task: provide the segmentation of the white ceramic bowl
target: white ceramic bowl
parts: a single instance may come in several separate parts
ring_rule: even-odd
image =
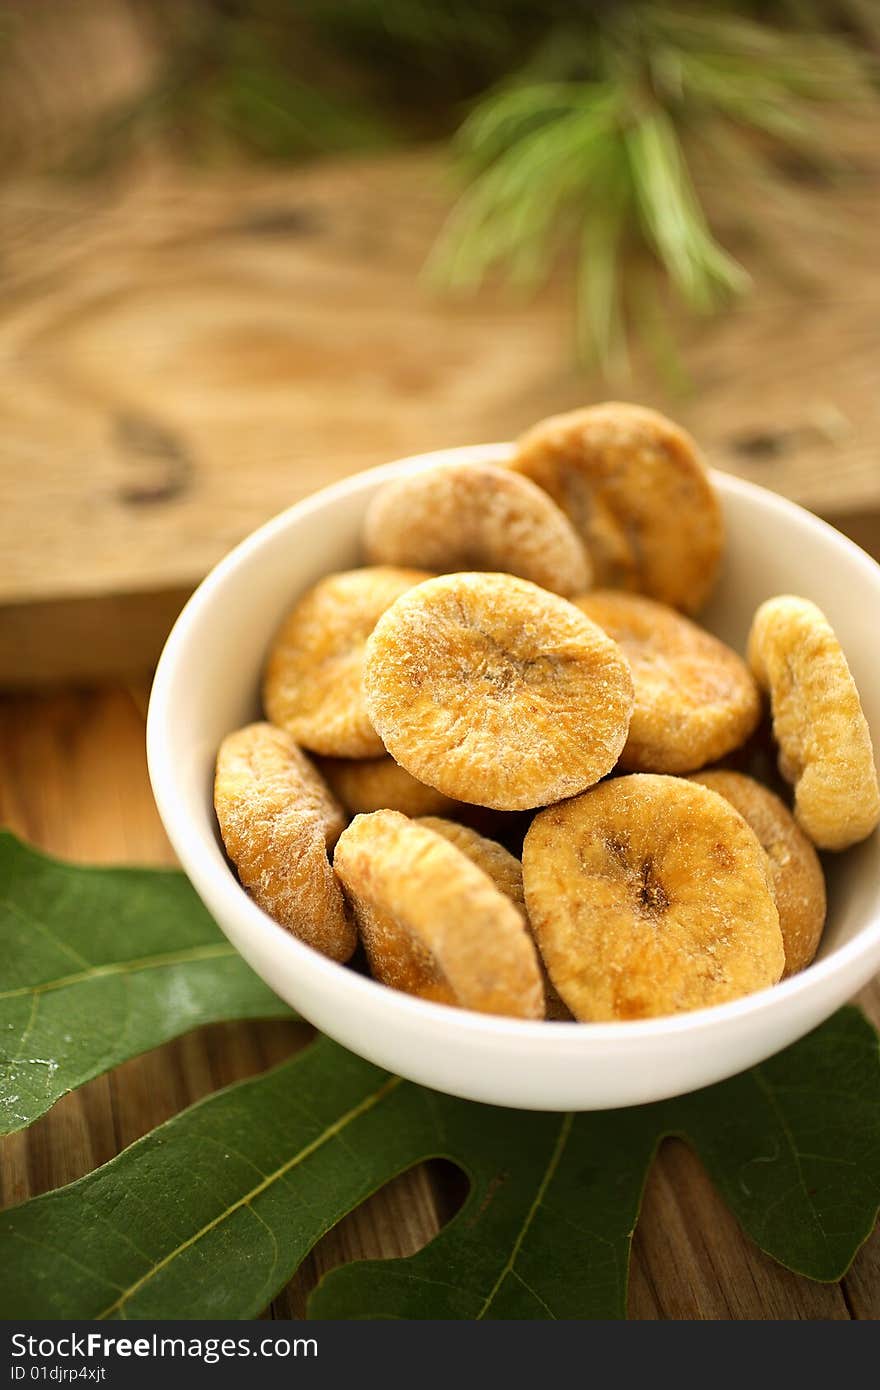
[[[306,1019],[356,1053],[396,1073],[454,1095],[507,1106],[549,1110],[610,1108],[657,1100],[720,1080],[764,1059],[809,1031],[863,986],[880,966],[880,842],[877,835],[843,856],[828,856],[830,911],[820,957],[807,971],[775,987],[725,1005],[668,1018],[622,1023],[539,1023],[492,1017],[425,1002],[382,986],[313,952],[273,923],[241,889],[224,856],[212,807],[212,773],[217,748],[224,734],[258,716],[258,683],[267,646],[285,610],[322,575],[359,564],[359,532],[364,509],[377,488],[399,473],[452,460],[504,460],[509,447],[498,445],[443,451],[364,472],[320,492],[267,523],[233,550],[202,583],[181,614],[163,651],[152,690],[147,731],[149,769],[159,811],[182,866],[223,931],[259,975]],[[728,544],[723,575],[704,623],[741,651],[755,607],[769,595],[790,592],[809,597],[825,611],[842,641],[876,737],[880,736],[880,567],[834,529],[779,496],[726,475],[715,474],[726,517]]]

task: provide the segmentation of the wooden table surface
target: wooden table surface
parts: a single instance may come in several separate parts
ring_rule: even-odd
[[[29,841],[61,857],[83,862],[161,864],[174,862],[149,790],[144,751],[145,689],[118,686],[82,691],[8,695],[0,698],[0,819]],[[875,1231],[841,1284],[818,1285],[785,1271],[743,1237],[695,1158],[683,1144],[668,1140],[654,1164],[633,1249],[629,1312],[634,1318],[835,1319],[880,1317],[880,1233]],[[313,1033],[305,1024],[277,1023],[210,1026],[131,1061],[59,1102],[46,1117],[0,1144],[0,1201],[5,1207],[84,1174],[187,1105],[219,1087],[259,1072],[305,1045]],[[303,1316],[306,1295],[327,1268],[353,1258],[402,1255],[414,1252],[449,1218],[461,1196],[461,1183],[441,1164],[411,1170],[386,1186],[321,1241],[271,1309],[275,1317]],[[880,985],[876,981],[858,1000],[875,1023],[880,1023]]]
[[[755,290],[727,313],[705,322],[674,309],[653,312],[633,352],[631,377],[612,385],[573,361],[571,285],[563,273],[531,301],[488,284],[479,296],[464,299],[431,292],[422,271],[453,194],[447,168],[431,151],[317,162],[304,168],[209,170],[140,164],[112,185],[10,181],[0,201],[0,489],[0,685],[123,679],[150,668],[181,600],[217,559],[255,526],[315,488],[375,463],[439,447],[511,438],[545,415],[615,394],[663,409],[691,430],[713,464],[780,491],[838,524],[880,518],[880,397],[875,386],[880,344],[880,281],[875,271],[880,162],[864,125],[839,135],[859,171],[835,186],[768,203],[758,188],[732,208],[716,175],[700,180],[723,240],[748,266]],[[652,324],[678,347],[650,350]]]

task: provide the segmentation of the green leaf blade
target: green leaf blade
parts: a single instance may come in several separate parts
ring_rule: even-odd
[[[358,1262],[329,1272],[309,1301],[309,1316],[328,1319],[389,1314],[408,1318],[529,1319],[618,1319],[625,1316],[629,1242],[636,1222],[644,1181],[657,1140],[656,1118],[651,1109],[566,1116],[495,1110],[437,1097],[451,1142],[447,1154],[463,1167],[472,1180],[472,1191],[460,1213],[424,1250],[404,1260]]]
[[[274,1071],[220,1092],[177,1116],[87,1178],[5,1213],[0,1220],[0,1306],[7,1317],[35,1316],[117,1318],[254,1317],[283,1285],[318,1238],[356,1204],[431,1148],[423,1094],[322,1040]],[[67,1262],[72,1266],[70,1280],[56,1277]]]
[[[177,871],[79,868],[45,858],[6,833],[0,835],[0,947],[4,964],[0,994],[0,1134],[12,1132],[32,1122],[65,1093],[127,1059],[205,1023],[234,1019],[290,1016],[289,1008],[260,981],[223,937],[183,875]]]
[[[321,1287],[314,1311],[320,1316],[491,1317],[621,1316],[627,1247],[646,1162],[646,1154],[630,1156],[631,1179],[623,1223],[606,1216],[614,1237],[594,1239],[566,1218],[571,1185],[591,1162],[599,1201],[620,1189],[621,1175],[579,1149],[568,1154],[573,1122],[568,1117],[498,1110],[440,1096],[386,1075],[323,1039],[274,1072],[219,1093],[178,1116],[85,1179],[7,1212],[0,1220],[0,1308],[7,1317],[254,1317],[288,1279],[316,1240],[350,1209],[402,1170],[426,1158],[448,1156],[469,1174],[472,1189],[464,1208],[437,1239],[412,1260],[361,1264],[338,1271]],[[70,1263],[70,1278],[56,1277]]]
[[[840,1011],[799,1043],[740,1077],[682,1100],[679,1120],[703,1160],[718,1189],[747,1233],[765,1251],[793,1271],[822,1282],[841,1279],[857,1250],[875,1227],[880,1195],[880,1071],[877,1033],[857,1009],[850,1007]]]

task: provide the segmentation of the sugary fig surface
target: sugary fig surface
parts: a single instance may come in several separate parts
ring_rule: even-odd
[[[281,626],[273,642],[264,674],[263,697],[267,717],[309,750],[331,756],[359,758],[377,757],[385,751],[366,714],[361,687],[364,646],[380,615],[406,589],[428,577],[427,572],[387,567],[373,567],[333,574],[320,581],[299,600]]]
[[[620,645],[631,667],[635,692],[635,706],[620,764],[626,770],[673,773],[687,772],[715,761],[746,741],[760,720],[761,702],[757,685],[744,661],[730,648],[673,609],[646,597],[602,589],[576,599],[577,606]]]
[[[511,467],[544,488],[571,519],[591,555],[596,586],[641,592],[688,613],[697,612],[708,597],[717,577],[723,542],[723,525],[719,503],[705,466],[691,437],[660,413],[630,404],[609,402],[546,419],[533,427],[519,442]]]
[[[438,816],[429,815],[420,817],[417,823],[441,835],[463,853],[495,883],[496,887],[525,913],[522,867],[521,862],[503,846],[470,827]]]
[[[583,1020],[632,1020],[677,1013],[723,1003],[778,982],[784,968],[784,951],[766,855],[745,820],[719,794],[685,779],[653,774],[633,774],[610,780],[571,801],[547,809],[537,815],[526,837],[523,859],[525,891],[532,928],[553,983],[576,1018]]]
[[[390,753],[415,777],[453,798],[503,810],[527,809],[571,796],[596,782],[614,767],[626,739],[633,702],[632,678],[620,648],[571,603],[519,578],[504,574],[461,573],[432,579],[400,597],[380,619],[367,645],[364,679],[368,715]]]
[[[373,759],[322,759],[319,764],[320,770],[333,792],[352,815],[369,813],[384,809],[396,810],[410,817],[438,815],[452,810],[458,804],[432,787],[419,782],[389,756]]]
[[[789,976],[805,968],[814,959],[823,931],[826,913],[826,893],[823,871],[815,850],[779,797],[750,777],[727,770],[709,770],[693,775],[693,779],[724,797],[750,825],[770,861],[770,869],[786,960],[784,975]]]
[[[543,1017],[543,990],[535,947],[526,930],[522,913],[495,885],[490,878],[446,838],[392,810],[356,817],[337,843],[334,864],[354,913],[374,977],[393,988],[431,1000],[481,1012],[533,1019]]]
[[[487,570],[513,573],[555,592],[571,596],[590,586],[591,572],[585,548],[569,520],[540,487],[505,468],[487,463],[459,463],[411,473],[393,481],[377,494],[367,511],[364,534],[366,553],[372,564],[415,565],[438,572]]]
[[[521,862],[500,844],[480,834],[470,827],[438,817],[427,816],[420,819],[419,823],[441,835],[453,844],[489,876],[499,889],[516,904],[523,914],[527,930],[532,935],[525,902]],[[572,1016],[555,989],[538,954],[538,962],[542,977],[545,1000],[545,1017],[551,1021],[569,1021]]]
[[[223,841],[244,888],[261,908],[302,941],[335,960],[346,961],[356,946],[356,933],[327,854],[345,825],[346,817],[310,762],[287,733],[266,723],[254,723],[226,736],[218,752],[213,799]]]
[[[756,612],[749,638],[747,657],[760,686],[769,692],[774,733],[779,747],[779,772],[794,788],[794,812],[796,820],[815,845],[822,849],[841,850],[867,837],[880,821],[880,796],[870,733],[847,661],[830,624],[816,604],[800,597],[781,596],[767,600]]]

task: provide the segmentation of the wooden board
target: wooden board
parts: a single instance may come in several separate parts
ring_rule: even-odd
[[[87,862],[171,863],[172,857],[149,792],[143,749],[144,691],[113,688],[94,692],[0,698],[0,819],[33,842],[64,857]],[[667,1143],[654,1164],[633,1249],[629,1312],[634,1318],[880,1319],[880,1230],[868,1241],[841,1284],[817,1285],[782,1269],[743,1237],[694,1156],[680,1143]],[[185,1106],[221,1086],[256,1073],[306,1044],[311,1032],[304,1024],[276,1024],[211,1026],[133,1060],[68,1097],[31,1128],[0,1142],[0,1205],[7,1206],[82,1175]],[[324,1271],[345,1260],[403,1255],[419,1249],[454,1211],[463,1187],[434,1164],[408,1172],[385,1187],[320,1242],[271,1311],[275,1317],[302,1316],[308,1292]],[[860,1000],[871,1018],[880,1024],[880,987],[875,983]]]
[[[328,163],[270,174],[248,170],[209,174],[144,162],[111,186],[10,182],[0,206],[0,496],[0,684],[106,675],[149,667],[180,599],[228,548],[261,521],[325,482],[390,458],[440,446],[510,437],[542,415],[609,394],[611,388],[573,363],[569,290],[559,281],[530,304],[493,289],[461,302],[431,292],[420,271],[452,194],[437,156],[415,154],[367,162]],[[753,296],[717,321],[661,325],[682,344],[675,371],[688,379],[684,390],[669,385],[669,353],[635,355],[632,378],[614,392],[664,408],[693,429],[712,462],[774,487],[845,525],[880,514],[880,398],[875,385],[880,332],[880,285],[876,270],[877,157],[864,156],[858,175],[831,192],[811,188],[805,198],[775,206],[757,189],[755,209],[725,206],[725,188],[710,186],[723,236],[755,273]]]

